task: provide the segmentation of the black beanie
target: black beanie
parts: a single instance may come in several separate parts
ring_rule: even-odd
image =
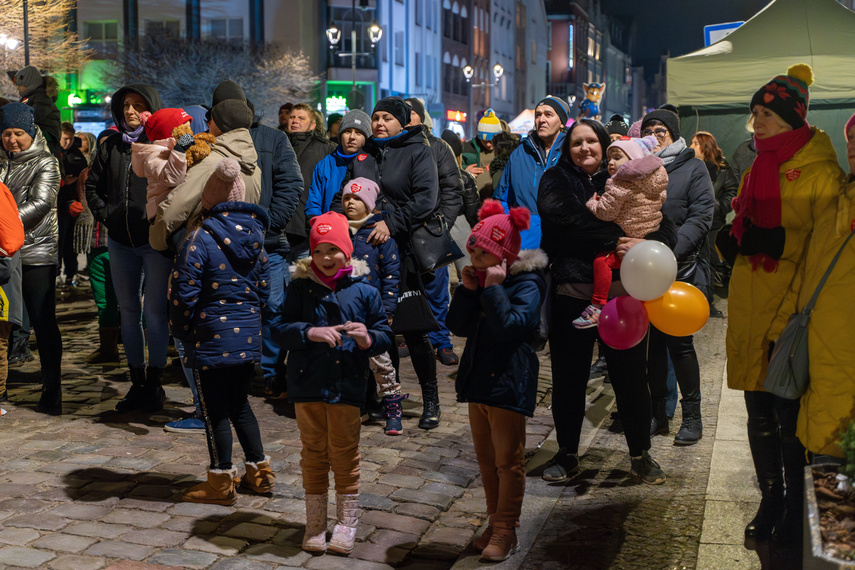
[[[226,99],[213,107],[211,111],[211,116],[214,122],[220,130],[224,133],[240,128],[250,128],[252,123],[253,115],[251,111],[244,101],[233,99]]]
[[[550,95],[548,95],[537,103],[536,107],[543,105],[547,105],[553,108],[560,119],[563,127],[567,122],[569,118],[570,110],[565,101],[557,97]]]
[[[608,123],[605,126],[606,130],[609,135],[614,134],[618,134],[622,136],[627,136],[629,127],[620,114],[613,114],[610,118]]]
[[[681,137],[680,128],[680,121],[677,113],[663,106],[646,114],[642,119],[641,130],[644,131],[648,123],[653,120],[657,120],[664,124],[670,133],[673,140],[675,141]],[[671,105],[665,104],[672,109],[675,108]]]
[[[412,109],[420,118],[421,122],[424,123],[426,114],[425,108],[423,104],[419,99],[415,98],[408,98],[404,100],[411,105]]]
[[[441,139],[448,143],[454,153],[455,157],[461,156],[463,151],[463,144],[461,140],[458,135],[454,132],[446,128],[441,134]]]
[[[400,123],[402,127],[406,127],[410,120],[410,115],[412,108],[405,100],[397,96],[389,96],[378,101],[373,110],[372,115],[380,111],[387,112],[391,114]]]
[[[212,101],[212,108],[222,101],[234,99],[242,101],[246,100],[245,92],[243,90],[236,82],[229,80],[225,80],[218,85],[213,92]]]

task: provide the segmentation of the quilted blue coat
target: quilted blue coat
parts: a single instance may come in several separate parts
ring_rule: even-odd
[[[393,316],[396,310],[401,272],[401,262],[397,245],[393,238],[389,238],[385,243],[378,245],[369,244],[367,240],[374,228],[375,223],[383,219],[381,214],[376,214],[365,223],[358,227],[353,235],[353,244],[354,248],[352,257],[366,262],[368,271],[365,279],[380,291],[383,305],[387,315]],[[351,233],[358,226],[358,222],[350,221]]]
[[[261,310],[268,298],[268,259],[263,247],[264,231],[267,225],[267,215],[259,206],[242,202],[224,202],[212,208],[203,220],[202,226],[190,233],[182,244],[171,275],[170,320],[173,336],[185,343],[185,365],[198,369],[219,368],[261,361]]]
[[[289,353],[287,364],[287,390],[289,401],[296,403],[321,401],[333,404],[347,404],[362,408],[369,373],[368,358],[391,350],[394,345],[394,336],[388,324],[379,291],[363,279],[367,272],[366,264],[358,259],[353,261],[353,274],[338,281],[335,290],[321,283],[310,268],[311,258],[298,261],[286,293],[281,313],[273,320],[274,339]],[[354,339],[342,334],[342,345],[334,347],[307,339],[307,333],[310,328],[343,324],[349,321],[364,323],[374,341],[367,350],[360,349]]]
[[[547,258],[543,250],[524,250],[517,261],[511,266],[503,284],[471,291],[462,286],[457,287],[450,305],[446,323],[450,331],[457,336],[467,338],[456,381],[457,401],[477,403],[509,410],[531,417],[535,410],[539,362],[531,343],[539,328],[541,306],[546,290],[543,272],[547,266]]]

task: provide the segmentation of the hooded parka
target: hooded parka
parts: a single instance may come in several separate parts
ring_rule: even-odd
[[[0,154],[0,182],[6,184],[15,200],[25,232],[25,242],[21,252],[21,262],[23,266],[34,266],[55,265],[57,261],[58,233],[57,208],[57,196],[60,185],[59,161],[50,153],[40,129],[36,126],[36,135],[30,147],[25,151],[13,153],[3,150]]]
[[[814,228],[815,221],[837,200],[843,177],[831,140],[825,132],[813,127],[811,139],[789,160],[781,164],[779,171],[781,202],[781,224],[785,231],[785,241],[782,255],[774,272],[767,272],[761,266],[754,270],[748,257],[738,254],[734,263],[729,288],[727,337],[726,335],[728,387],[740,390],[763,391],[771,343],[779,337],[790,316],[798,310],[796,295],[788,292],[798,284],[793,282]],[[739,193],[743,192],[745,175]]]

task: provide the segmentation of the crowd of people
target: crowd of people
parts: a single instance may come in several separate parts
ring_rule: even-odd
[[[16,206],[13,223],[0,218],[0,246],[12,242],[11,231],[21,224],[26,237],[18,252],[0,249],[0,324],[0,401],[6,402],[6,364],[32,359],[26,337],[35,331],[43,387],[36,411],[62,414],[61,339],[56,317],[56,284],[78,279],[77,254],[86,254],[88,278],[98,311],[99,344],[88,363],[117,362],[120,335],[131,387],[115,407],[119,413],[155,413],[164,407],[162,378],[172,340],[196,405],[193,413],[164,427],[172,432],[206,431],[210,462],[207,480],[183,492],[185,501],[232,505],[236,488],[268,494],[276,482],[248,396],[257,364],[270,397],[286,397],[295,405],[307,515],[304,550],[350,553],[358,524],[359,439],[363,414],[383,422],[387,436],[404,435],[399,360],[409,357],[418,379],[422,405],[418,428],[433,430],[443,421],[436,365],[457,366],[456,397],[467,405],[489,518],[488,529],[474,542],[486,561],[506,560],[515,550],[525,484],[525,422],[534,412],[539,369],[537,353],[547,339],[552,367],[552,410],[559,449],[541,474],[548,482],[570,481],[580,470],[579,444],[591,371],[606,368],[629,452],[630,475],[647,484],[663,484],[668,476],[651,454],[651,438],[670,433],[679,389],[682,414],[673,444],[691,446],[703,438],[700,367],[692,336],[674,337],[651,326],[642,342],[619,350],[599,341],[598,320],[607,301],[625,293],[617,271],[630,248],[653,239],[674,251],[678,279],[704,291],[713,317],[724,317],[714,303],[715,286],[729,286],[727,343],[729,388],[745,391],[749,441],[762,496],[758,514],[745,529],[746,545],[770,542],[784,556],[796,556],[801,543],[803,467],[808,456],[843,457],[838,440],[850,421],[855,366],[844,334],[847,279],[855,269],[855,256],[847,252],[826,284],[810,324],[812,383],[802,400],[786,400],[763,390],[769,358],[788,317],[804,306],[855,220],[852,177],[844,177],[828,135],[807,123],[811,69],[801,64],[761,86],[749,103],[751,140],[729,166],[712,133],[697,131],[686,143],[676,108],[664,104],[630,125],[618,114],[604,124],[593,118],[575,118],[567,102],[547,95],[535,107],[534,129],[521,139],[489,109],[478,121],[477,136],[465,143],[449,129],[436,136],[422,101],[386,96],[369,115],[358,109],[326,119],[307,103],[282,105],[278,129],[263,125],[242,87],[227,79],[213,91],[209,107],[164,108],[156,89],[144,84],[123,85],[110,100],[114,126],[95,137],[58,121],[51,80],[29,66],[15,75],[21,102],[0,102],[0,181]],[[337,524],[327,541],[329,471],[333,473]],[[245,454],[246,473],[239,477],[232,459],[232,426]],[[845,127],[850,169],[855,168],[855,115]],[[454,351],[450,334],[467,338],[461,358]]]

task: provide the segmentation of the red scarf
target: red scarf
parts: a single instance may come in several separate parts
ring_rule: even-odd
[[[335,292],[337,285],[340,280],[350,275],[353,271],[353,267],[349,265],[339,269],[334,276],[326,276],[315,264],[313,260],[310,264],[311,269],[315,275],[321,282]]]
[[[757,154],[743,186],[742,192],[731,202],[736,215],[732,225],[731,234],[741,243],[745,230],[753,225],[763,228],[770,229],[781,225],[781,194],[779,173],[781,164],[792,158],[798,151],[808,143],[812,135],[809,124],[805,123],[802,127],[764,139],[754,138]],[[774,272],[777,268],[777,261],[761,253],[750,257],[754,271],[760,265],[768,272]]]

